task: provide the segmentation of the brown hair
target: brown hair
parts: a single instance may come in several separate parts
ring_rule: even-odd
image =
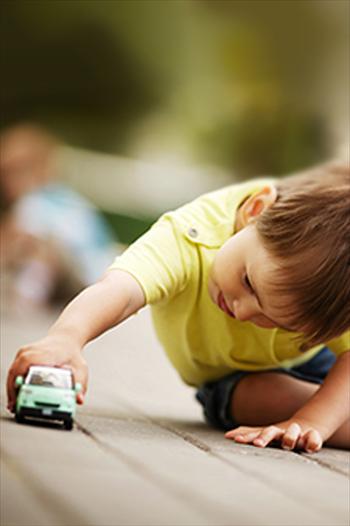
[[[350,166],[333,162],[319,166],[308,171],[281,179],[277,185],[278,198],[274,204],[258,217],[256,224],[258,232],[266,249],[275,256],[278,266],[278,270],[271,285],[279,298],[293,297],[292,305],[278,305],[286,310],[291,325],[303,333],[307,343],[303,348],[330,340],[342,334],[350,328]]]

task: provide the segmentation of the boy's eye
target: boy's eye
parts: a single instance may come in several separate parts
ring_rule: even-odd
[[[253,288],[251,284],[247,274],[245,274],[244,278],[244,282],[245,284],[249,290],[253,291]]]

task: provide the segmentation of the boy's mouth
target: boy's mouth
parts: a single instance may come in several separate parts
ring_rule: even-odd
[[[217,303],[220,309],[222,310],[231,317],[234,318],[236,318],[235,317],[233,313],[229,308],[227,305],[222,292],[220,291],[217,298]]]

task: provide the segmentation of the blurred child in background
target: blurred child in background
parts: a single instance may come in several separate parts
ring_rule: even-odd
[[[0,168],[0,200],[1,264],[10,303],[17,308],[45,305],[56,300],[63,301],[70,298],[80,290],[96,280],[115,256],[115,240],[111,231],[95,207],[83,197],[60,181],[59,165],[58,161],[60,146],[57,140],[41,128],[31,125],[19,125],[7,130],[0,135],[1,145]]]

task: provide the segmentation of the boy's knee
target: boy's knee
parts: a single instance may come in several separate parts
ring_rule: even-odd
[[[271,372],[261,372],[257,373],[251,373],[246,376],[238,383],[236,388],[233,393],[233,403],[235,399],[239,403],[240,401],[245,402],[251,400],[258,405],[262,403],[272,405],[270,404],[282,403],[281,397],[286,391],[286,380],[283,374],[278,374]]]
[[[231,404],[231,408],[232,414],[236,422],[242,425],[262,425],[281,420],[290,418],[314,393],[319,387],[319,385],[294,378],[283,373],[273,372],[260,372],[249,374],[241,379],[232,395]]]
[[[255,373],[249,373],[239,382],[235,391],[236,392],[242,391],[242,394],[248,395],[254,391],[254,396],[260,391],[272,393],[280,392],[281,389],[285,388],[288,383],[288,378],[285,374],[281,373],[271,372],[259,372]]]

